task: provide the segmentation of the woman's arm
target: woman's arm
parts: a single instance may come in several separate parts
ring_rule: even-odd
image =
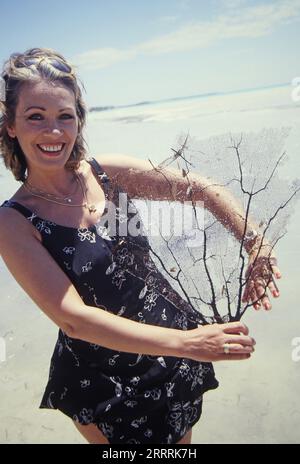
[[[35,230],[32,224],[16,211],[6,208],[0,208],[0,253],[8,269],[22,288],[44,313],[68,335],[74,338],[78,338],[113,349],[137,353],[142,352],[149,354],[162,354],[169,355],[179,351],[179,330],[170,329],[145,325],[110,313],[100,308],[85,305],[73,284],[35,235]]]
[[[190,357],[194,359],[207,361],[228,359],[233,360],[246,359],[252,351],[254,341],[249,337],[247,329],[243,324],[239,323],[216,325],[212,327],[202,327],[188,331],[184,331],[136,322],[110,313],[100,308],[85,305],[77,291],[67,276],[54,260],[35,235],[33,225],[17,212],[13,210],[0,208],[0,253],[9,270],[19,284],[40,309],[70,337],[79,339],[115,350],[127,352],[163,356]],[[222,347],[224,343],[234,343],[231,350],[236,352],[225,356]],[[243,335],[238,334],[243,331]]]
[[[156,200],[164,200],[186,202],[202,202],[204,207],[208,209],[226,228],[232,232],[240,242],[244,235],[245,219],[245,215],[241,206],[228,189],[218,184],[209,178],[193,173],[189,173],[188,176],[183,176],[182,172],[176,169],[170,168],[160,168],[153,165],[147,160],[141,160],[137,158],[125,155],[116,154],[114,155],[100,155],[96,158],[112,180],[120,185],[133,198]],[[244,247],[248,253],[253,247],[255,240],[250,238],[251,233],[259,228],[252,219],[248,218],[247,223],[246,233],[249,238],[244,240]]]

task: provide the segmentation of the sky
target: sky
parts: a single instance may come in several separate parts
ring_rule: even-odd
[[[22,52],[33,47],[47,47],[58,51],[74,64],[86,91],[84,98],[89,106],[123,105],[144,101],[156,100],[214,92],[231,91],[290,82],[300,74],[299,46],[300,40],[300,0],[203,0],[85,0],[53,0],[46,2],[35,0],[0,0],[0,60],[1,66],[12,52]]]

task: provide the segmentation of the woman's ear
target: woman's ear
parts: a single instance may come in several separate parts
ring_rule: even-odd
[[[8,134],[11,138],[15,138],[16,137],[15,130],[13,127],[6,126],[8,127],[6,129]]]

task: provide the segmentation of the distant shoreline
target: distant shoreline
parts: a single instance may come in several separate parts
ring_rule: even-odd
[[[278,84],[274,84],[270,85],[251,88],[222,92],[211,92],[207,93],[188,96],[178,97],[169,98],[165,99],[150,101],[144,101],[136,103],[124,105],[111,105],[90,107],[88,112],[97,112],[108,111],[116,109],[127,108],[139,106],[143,106],[170,102],[195,99],[206,98],[219,95],[220,96],[228,95],[232,94],[245,93],[253,91],[269,89],[277,88],[281,87],[290,86],[292,83],[282,83]]]

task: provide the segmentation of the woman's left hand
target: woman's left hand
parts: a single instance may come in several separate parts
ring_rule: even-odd
[[[279,290],[275,282],[274,277],[279,280],[281,277],[281,273],[277,265],[277,259],[274,253],[268,253],[263,249],[261,249],[256,258],[257,253],[251,254],[249,256],[249,264],[245,274],[246,280],[245,288],[242,299],[243,302],[248,302],[251,300],[255,309],[260,309],[261,305],[267,310],[272,308],[267,291],[268,288],[270,292],[275,298],[279,297]]]

